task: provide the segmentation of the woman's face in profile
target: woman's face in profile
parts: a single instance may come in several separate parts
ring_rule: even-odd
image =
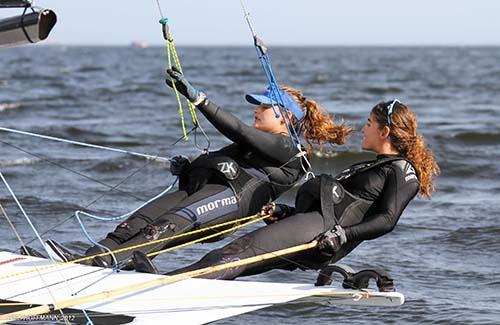
[[[273,133],[277,133],[281,132],[281,117],[276,119],[276,114],[270,105],[256,105],[254,112],[254,120],[253,127],[259,130],[266,132]]]

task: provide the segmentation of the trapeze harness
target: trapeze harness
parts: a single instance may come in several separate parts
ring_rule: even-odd
[[[401,164],[402,170],[406,169],[406,175],[405,180],[418,179],[413,167],[408,161],[400,157],[384,157],[384,158],[369,162],[357,164],[339,174],[334,178],[327,175],[322,175],[321,180],[321,210],[326,229],[332,229],[336,224],[346,227],[356,224],[362,221],[364,215],[372,205],[374,201],[363,199],[358,196],[354,195],[345,189],[340,182],[354,175],[388,163]],[[392,276],[386,271],[379,269],[367,269],[356,272],[348,266],[341,264],[330,264],[321,269],[315,285],[320,286],[330,285],[332,282],[332,273],[337,273],[343,276],[342,286],[346,289],[368,289],[370,279],[375,280],[378,290],[384,292],[395,291],[395,288]],[[335,261],[346,255],[360,243],[360,240],[357,243],[341,248],[341,252],[334,257]],[[408,163],[409,167],[404,166]]]
[[[330,230],[336,225],[340,225],[344,228],[361,222],[369,208],[372,206],[375,201],[362,198],[353,194],[344,188],[341,182],[353,176],[392,162],[399,161],[404,164],[407,161],[398,156],[390,156],[372,161],[359,163],[343,171],[334,177],[324,174],[320,176],[320,191],[321,211],[325,225],[325,230]]]
[[[295,158],[298,152],[288,138],[280,135],[266,133],[247,126],[232,115],[223,111],[213,103],[207,100],[198,106],[201,112],[227,137],[236,142],[215,152],[199,156],[190,165],[179,177],[179,189],[187,191],[188,195],[201,189],[206,183],[219,182],[229,185],[237,199],[239,206],[250,213],[257,211],[261,206],[251,207],[251,195],[246,195],[245,191],[253,192],[256,188],[268,187],[266,201],[258,204],[264,204],[270,200],[274,200],[284,192],[288,190],[302,177],[303,173],[300,167],[300,158]],[[245,138],[245,143],[236,143],[241,138]],[[266,146],[266,153],[259,150]]]

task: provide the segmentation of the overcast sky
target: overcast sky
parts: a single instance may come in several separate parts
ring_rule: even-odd
[[[342,0],[245,0],[246,5],[258,35],[269,45],[500,45],[500,0]],[[155,0],[35,0],[34,5],[54,9],[58,16],[58,22],[50,38],[52,42],[67,44],[85,44],[108,45],[128,44],[133,40],[144,41],[151,45],[164,44],[159,23],[160,14]],[[243,16],[239,0],[159,0],[164,14],[169,20],[173,35],[178,45],[248,45],[251,41],[249,31]],[[3,9],[0,13],[1,18],[14,11]]]

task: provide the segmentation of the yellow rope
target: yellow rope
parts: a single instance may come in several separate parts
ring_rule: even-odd
[[[180,116],[182,132],[183,132],[183,138],[185,141],[188,139],[184,114],[182,102],[178,91],[176,87],[175,83],[171,77],[171,79],[174,91],[178,105],[178,112]],[[167,41],[167,50],[168,66],[172,68],[171,47],[171,41]],[[174,55],[174,62],[176,61]],[[177,67],[180,67],[177,65],[176,63]]]
[[[245,226],[255,223],[269,217],[269,215],[267,215],[251,220],[243,224],[234,226],[230,228],[211,235],[206,236],[202,238],[194,240],[193,241],[182,244],[169,248],[154,252],[147,254],[149,257],[158,255],[158,254],[170,251],[177,249],[197,243],[216,237],[226,233],[230,233]]]
[[[170,37],[171,50],[172,50],[175,65],[177,66],[179,70],[183,75],[183,70],[181,65],[173,39]],[[186,100],[189,110],[191,116],[192,122],[195,126],[198,125],[198,121],[195,108],[193,104],[188,100]]]
[[[5,275],[0,277],[0,280],[2,280],[35,272],[39,270],[47,270],[53,268],[57,265],[62,265],[64,266],[79,263],[90,260],[96,257],[100,257],[118,253],[135,249],[168,241],[215,229],[236,223],[252,219],[259,215],[255,214],[250,216],[245,217],[218,224],[210,227],[206,227],[183,233],[173,236],[135,245],[126,247],[108,252],[87,256],[67,262],[62,262],[58,264],[51,264],[43,267],[39,267],[36,269],[31,269],[24,271],[17,272]],[[248,222],[208,236],[200,238],[197,242],[203,241],[240,228],[249,224],[251,224],[269,217],[269,215],[265,215],[258,218],[254,221]],[[181,247],[184,247],[188,245],[182,244]],[[160,252],[154,255],[156,255],[162,252],[161,250]],[[173,250],[174,248],[168,249]]]
[[[169,31],[167,37],[167,50],[168,66],[172,68],[172,59],[174,64],[178,68],[181,73],[183,73],[182,67],[177,52],[173,39]],[[182,103],[179,93],[172,78],[171,78],[173,86],[174,93],[175,93],[178,105],[178,111],[180,116],[183,135],[183,139],[186,141],[188,138],[185,119],[184,113],[184,109]],[[192,122],[196,127],[198,124],[198,120],[195,108],[193,104],[187,99],[187,104],[191,117]]]
[[[44,305],[15,312],[0,315],[0,324],[6,323],[10,321],[46,313],[60,309],[102,301],[110,300],[123,295],[172,283],[221,271],[236,267],[257,263],[278,257],[295,253],[315,248],[319,244],[315,239],[312,242],[291,247],[235,261],[216,265],[179,274],[166,277],[161,277],[130,285],[79,297],[62,300],[49,305]]]

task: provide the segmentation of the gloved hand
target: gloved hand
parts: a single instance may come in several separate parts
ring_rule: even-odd
[[[174,156],[170,161],[170,169],[171,173],[175,176],[179,176],[188,168],[190,164],[189,160],[185,156],[179,155],[178,156]]]
[[[333,255],[339,250],[341,246],[347,242],[345,231],[340,225],[336,225],[334,228],[324,233],[319,235],[316,240],[318,241],[318,246],[319,251],[328,255]]]
[[[285,212],[283,208],[283,205],[279,204],[277,204],[274,202],[270,202],[262,207],[258,215],[261,216],[269,215],[269,217],[265,218],[264,221],[267,224],[271,224],[276,222],[284,217]]]
[[[203,93],[194,88],[184,77],[182,73],[174,66],[170,69],[166,69],[168,74],[172,79],[168,78],[165,81],[168,86],[172,88],[174,87],[173,82],[177,90],[191,102],[196,105],[200,104],[206,97]]]

